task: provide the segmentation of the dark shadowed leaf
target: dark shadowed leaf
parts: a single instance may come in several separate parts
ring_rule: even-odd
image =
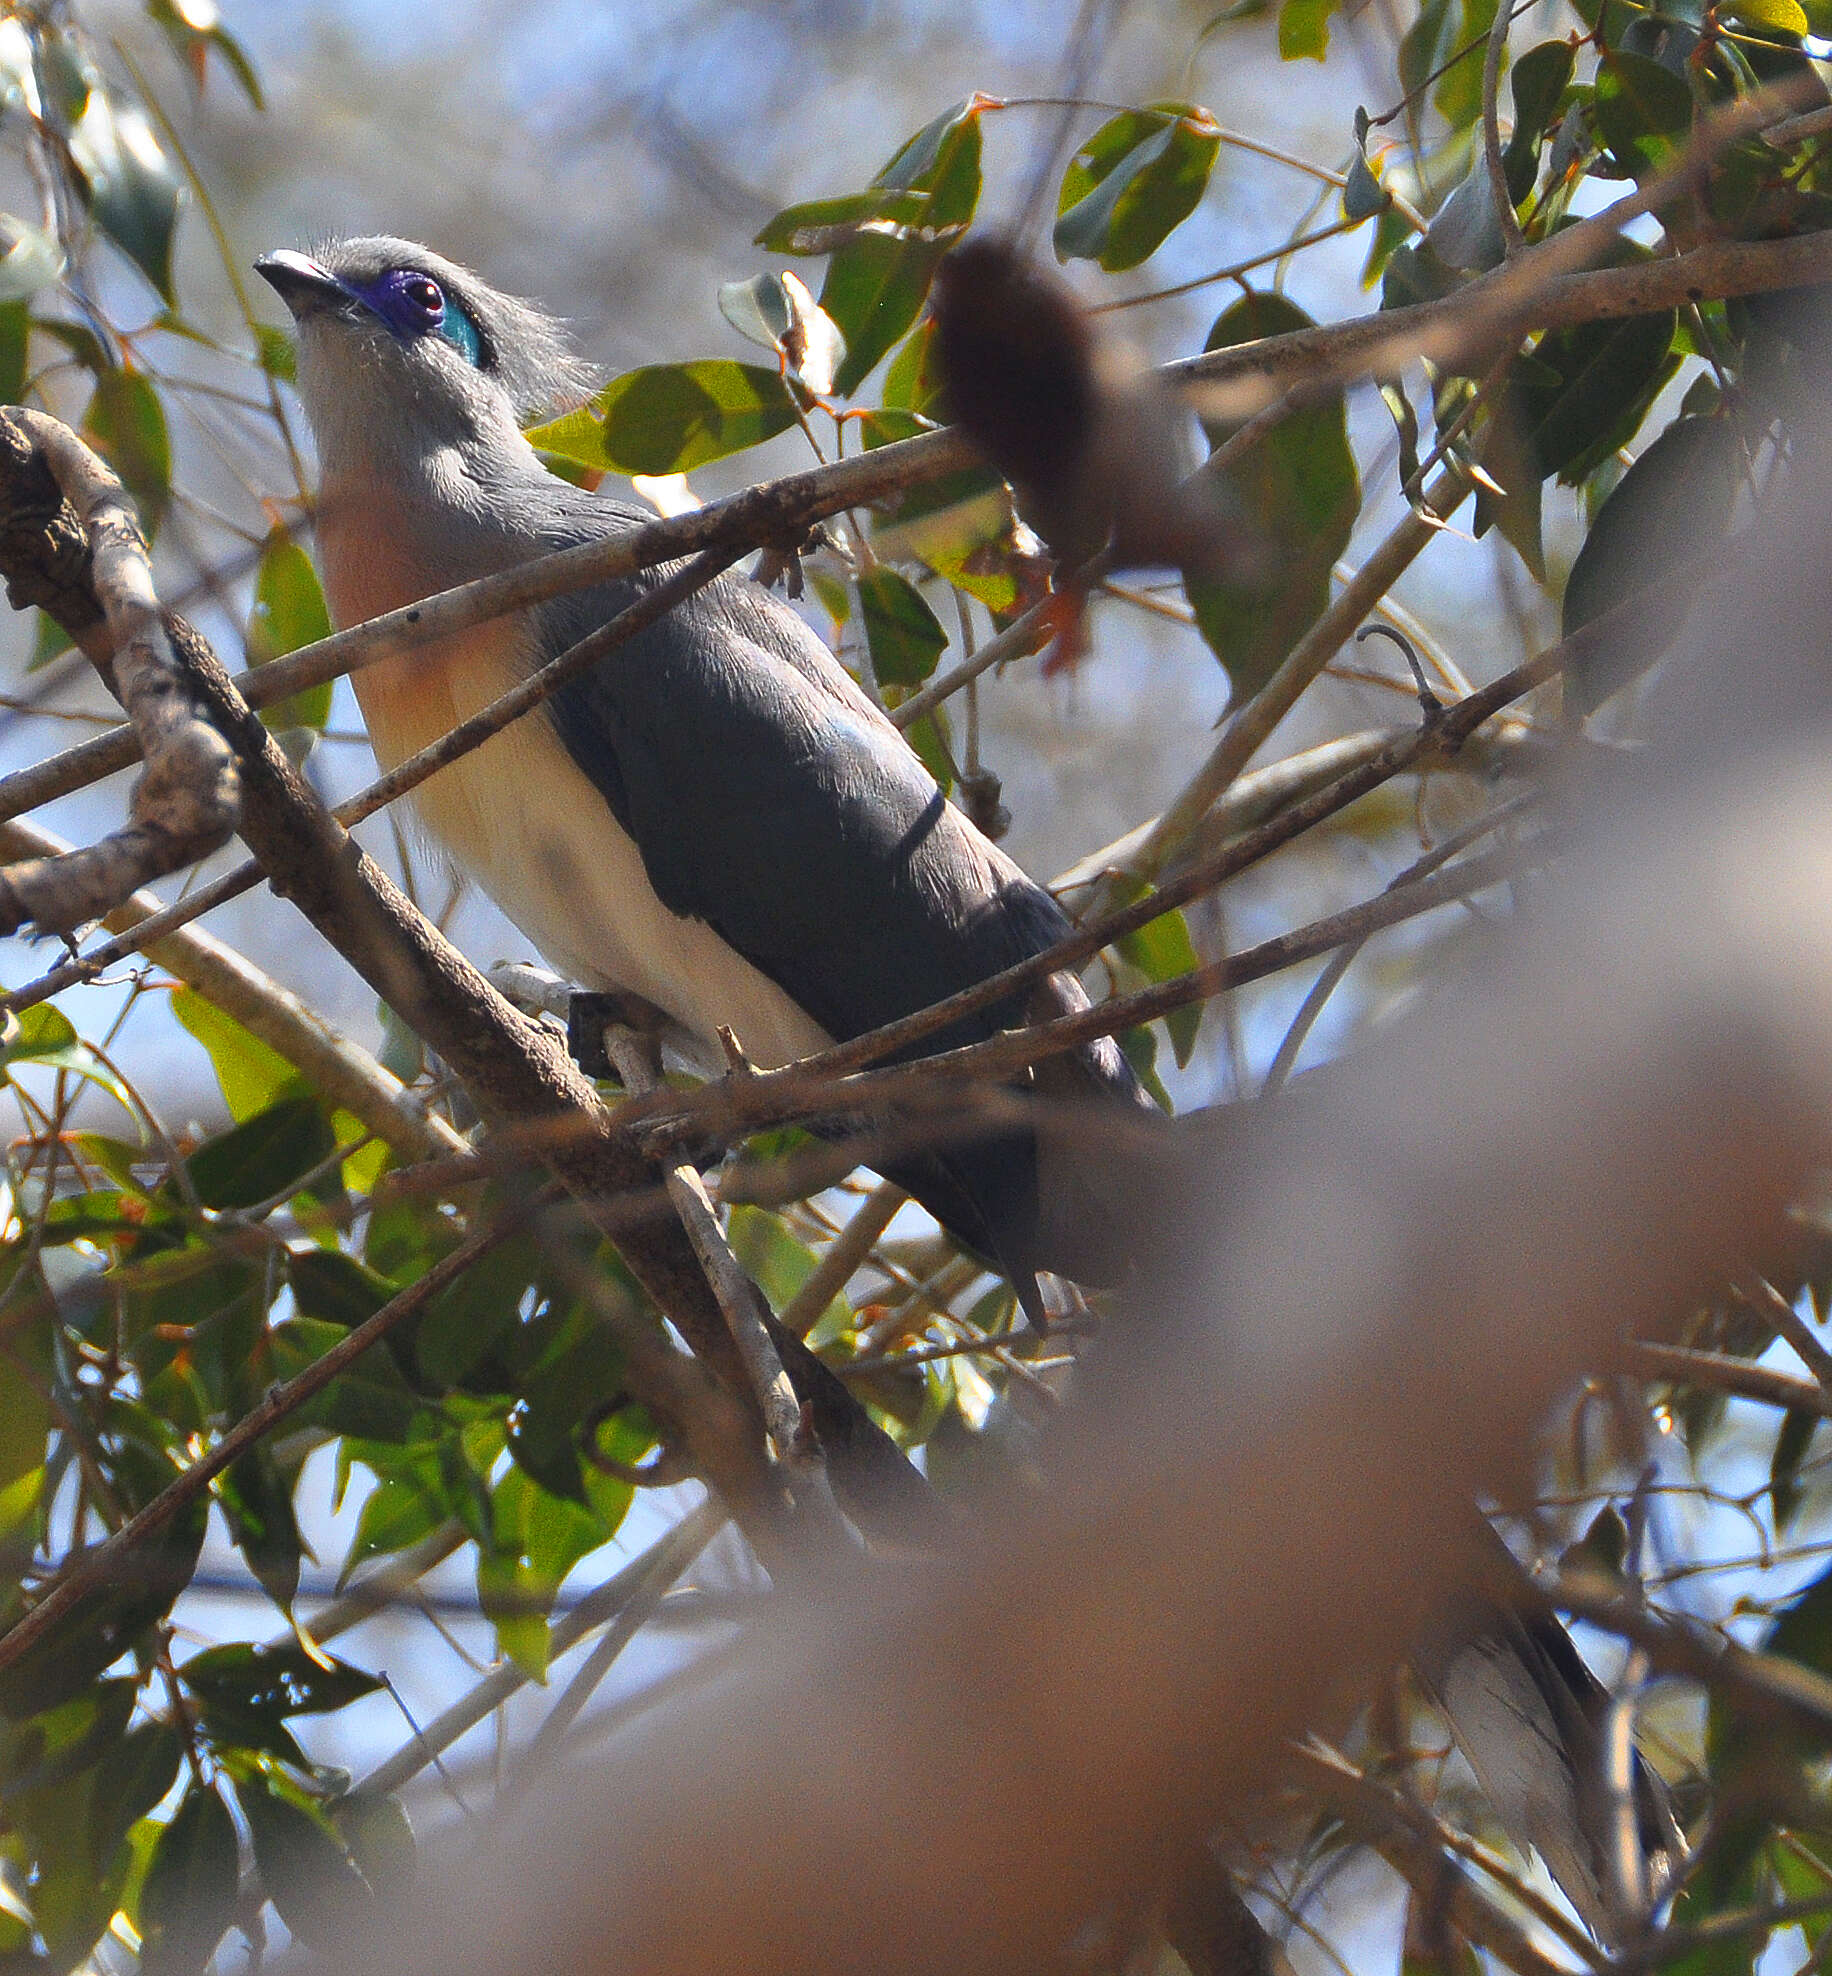
[[[178,1670],[185,1683],[202,1700],[231,1702],[250,1710],[284,1717],[335,1711],[382,1688],[379,1678],[335,1659],[325,1665],[294,1642],[276,1648],[238,1642],[207,1649],[190,1657]]]
[[[881,563],[862,573],[857,584],[874,677],[881,688],[918,686],[929,678],[948,642],[947,635],[922,596],[907,579]]]
[[[1734,423],[1724,418],[1677,419],[1642,453],[1600,510],[1568,578],[1562,608],[1562,631],[1567,636],[1634,595],[1646,593],[1650,606],[1644,627],[1625,628],[1604,651],[1588,656],[1567,674],[1566,690],[1580,710],[1589,711],[1651,664],[1670,641],[1685,600],[1715,564],[1731,520],[1741,468],[1741,449]]]
[[[248,1208],[279,1194],[330,1158],[336,1144],[322,1107],[314,1098],[283,1098],[266,1110],[201,1145],[185,1163],[190,1182],[203,1205],[218,1210]]]
[[[1347,544],[1361,502],[1358,474],[1347,440],[1343,401],[1339,397],[1295,410],[1223,473],[1222,479],[1245,532],[1280,546],[1270,568],[1247,581],[1191,580],[1185,585],[1200,631],[1228,673],[1236,703],[1256,691],[1328,603],[1331,569]],[[1215,349],[1310,326],[1310,318],[1292,302],[1274,293],[1254,293],[1233,304],[1215,323],[1204,347]],[[1211,443],[1224,444],[1233,427],[1210,426]]]
[[[140,1967],[151,1976],[187,1976],[201,1967],[234,1918],[238,1883],[238,1845],[234,1826],[226,1806],[213,1790],[194,1785],[157,1841],[140,1896],[140,1931],[145,1941]]]
[[[1537,177],[1539,147],[1574,70],[1576,50],[1565,40],[1552,40],[1538,44],[1520,57],[1514,66],[1511,82],[1515,121],[1503,158],[1511,195],[1517,202],[1525,197]]]
[[[129,1829],[156,1806],[176,1782],[184,1759],[184,1740],[174,1724],[152,1720],[129,1729],[114,1744],[99,1765],[90,1810],[91,1851],[98,1862],[106,1862]]]
[[[1542,477],[1557,474],[1573,483],[1631,438],[1654,395],[1671,372],[1676,313],[1667,311],[1613,322],[1598,322],[1544,335],[1531,353],[1532,363],[1518,366],[1505,403],[1519,438]]]
[[[663,475],[685,471],[774,437],[794,422],[796,410],[778,370],[717,358],[645,367],[615,378],[586,406],[528,432],[531,445],[589,466],[628,474]]]
[[[286,1793],[274,1777],[259,1774],[237,1781],[237,1796],[248,1822],[255,1862],[263,1886],[289,1930],[308,1946],[324,1949],[346,1940],[374,1908],[374,1896],[329,1819],[302,1797]]]
[[[1597,130],[1619,167],[1640,181],[1671,165],[1691,128],[1694,101],[1685,79],[1651,57],[1615,50],[1606,51],[1597,74],[1594,107]]]
[[[256,1578],[283,1613],[289,1613],[297,1588],[304,1547],[294,1511],[293,1490],[298,1472],[282,1469],[267,1444],[259,1445],[240,1458],[219,1481],[216,1493],[232,1538]]]
[[[1053,239],[1058,259],[1091,259],[1112,272],[1141,264],[1197,206],[1208,183],[1219,150],[1220,134],[1212,116],[1200,106],[1162,103],[1148,109],[1124,112],[1105,123],[1076,153],[1062,179]]]
[[[1162,983],[1193,971],[1199,963],[1183,912],[1172,910],[1118,941],[1118,953],[1152,983]],[[1178,1067],[1187,1066],[1201,1025],[1203,1004],[1199,1000],[1165,1018]]]

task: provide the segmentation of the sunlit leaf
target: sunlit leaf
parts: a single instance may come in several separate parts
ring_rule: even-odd
[[[280,1096],[296,1091],[302,1081],[295,1067],[233,1018],[193,990],[181,987],[172,992],[171,1005],[175,1018],[207,1051],[231,1117],[241,1123],[268,1109]]]
[[[1308,58],[1321,62],[1327,57],[1329,42],[1329,19],[1337,9],[1338,0],[1283,0],[1279,7],[1277,36],[1280,56],[1285,60]]]
[[[1162,104],[1112,117],[1075,153],[1061,184],[1053,238],[1058,259],[1092,259],[1111,272],[1141,264],[1199,204],[1219,152],[1220,132],[1209,112],[1191,104]]]
[[[916,320],[940,255],[973,217],[981,189],[981,114],[985,100],[976,96],[937,117],[898,151],[873,181],[879,190],[916,192],[924,195],[919,227],[892,235],[861,233],[837,248],[829,264],[819,302],[846,341],[847,355],[833,382],[836,392],[849,396]]]
[[[271,533],[257,565],[254,598],[246,634],[251,665],[260,666],[331,635],[329,612],[315,567],[289,531],[282,528]],[[272,730],[303,728],[322,730],[329,716],[334,691],[331,681],[291,696],[263,710],[260,719]]]
[[[98,82],[91,89],[81,115],[69,137],[69,150],[94,218],[102,230],[141,270],[168,305],[177,302],[172,285],[172,253],[183,189],[144,112],[134,107],[116,107]]]
[[[1233,580],[1190,579],[1185,585],[1200,630],[1227,672],[1236,704],[1257,690],[1328,602],[1331,569],[1346,547],[1360,504],[1360,484],[1347,439],[1343,400],[1338,396],[1293,411],[1222,473],[1222,481],[1247,533],[1280,546],[1265,572]],[[1215,323],[1204,347],[1217,349],[1310,326],[1310,317],[1282,295],[1255,292],[1234,303]],[[1211,443],[1223,445],[1234,428],[1210,425]]]
[[[528,432],[531,445],[601,469],[654,476],[683,472],[769,439],[795,422],[795,406],[778,371],[718,358],[641,368],[614,379],[589,404]]]

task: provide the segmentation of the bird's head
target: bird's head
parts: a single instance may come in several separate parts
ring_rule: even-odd
[[[579,401],[591,388],[594,373],[572,350],[559,324],[539,309],[490,287],[472,272],[415,243],[384,235],[321,242],[310,255],[285,249],[262,256],[255,267],[283,299],[298,326],[298,388],[326,470],[385,451],[416,455],[447,448],[518,446],[520,424]]]

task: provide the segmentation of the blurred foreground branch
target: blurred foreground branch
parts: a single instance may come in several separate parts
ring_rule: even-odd
[[[439,1882],[366,1968],[493,1971],[519,1966],[533,1938],[560,1962],[592,1970],[881,1968],[1002,1973],[1050,1959],[1093,1907],[1161,1877],[1217,1817],[1252,1800],[1283,1762],[1288,1740],[1399,1657],[1446,1586],[1472,1490],[1517,1497],[1544,1410],[1576,1375],[1619,1360],[1626,1331],[1658,1333],[1705,1287],[1777,1242],[1795,1185],[1832,1147],[1832,809],[1822,769],[1827,714],[1822,461],[1701,605],[1650,756],[1581,792],[1578,851],[1546,906],[1349,1066],[1308,1079],[1213,1137],[1184,1189],[1149,1206],[1181,1229],[1138,1307],[1159,1315],[1093,1369],[1086,1405],[1064,1417],[1038,1499],[987,1503],[952,1557],[912,1565],[897,1584],[764,1616],[734,1660],[681,1707],[651,1711],[501,1847],[500,1862],[459,1901]],[[1023,1834],[1022,1872],[985,1872],[986,1833]],[[963,1684],[961,1667],[1040,1670],[1035,1679]]]

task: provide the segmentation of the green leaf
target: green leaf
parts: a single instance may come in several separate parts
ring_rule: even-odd
[[[186,1976],[202,1967],[235,1916],[238,1885],[238,1842],[229,1812],[214,1790],[194,1785],[157,1841],[140,1895],[141,1968],[150,1976]]]
[[[346,1581],[355,1567],[370,1556],[392,1554],[412,1545],[445,1522],[449,1512],[442,1496],[435,1488],[402,1475],[384,1477],[364,1502],[354,1537],[340,1573],[340,1582]]]
[[[336,1145],[319,1101],[308,1097],[288,1097],[203,1144],[185,1161],[186,1171],[202,1205],[217,1210],[248,1208],[282,1193],[329,1159]]]
[[[1799,1507],[1803,1492],[1800,1480],[1801,1467],[1819,1422],[1818,1414],[1791,1408],[1785,1414],[1777,1436],[1771,1459],[1769,1485],[1777,1535],[1784,1535]]]
[[[494,1249],[434,1299],[421,1318],[414,1341],[415,1358],[425,1379],[440,1387],[457,1386],[488,1357],[496,1343],[519,1323],[521,1307],[531,1287],[536,1261],[533,1241],[515,1237]]]
[[[1807,35],[1811,27],[1806,11],[1797,0],[1732,0],[1721,13],[1741,25],[1765,32],[1799,37]]]
[[[1277,31],[1279,52],[1282,60],[1308,58],[1323,62],[1327,57],[1329,42],[1329,22],[1338,5],[1338,0],[1282,0],[1279,10]]]
[[[874,677],[881,689],[918,687],[930,677],[949,639],[925,600],[908,580],[881,562],[862,572],[857,582],[860,605]]]
[[[476,1580],[480,1604],[495,1626],[498,1649],[533,1681],[545,1682],[551,1642],[546,1616],[554,1596],[539,1573],[517,1556],[480,1547]]]
[[[99,1863],[111,1859],[128,1830],[154,1809],[177,1781],[185,1756],[184,1738],[170,1722],[152,1721],[139,1724],[120,1736],[98,1767],[90,1808],[90,1840],[92,1855]]]
[[[83,421],[83,430],[104,456],[134,500],[143,529],[150,536],[156,529],[170,498],[172,461],[165,415],[154,386],[143,374],[114,368],[101,373]]]
[[[845,339],[848,354],[833,380],[836,392],[848,397],[913,325],[927,295],[934,268],[955,237],[967,226],[977,206],[981,183],[980,114],[986,99],[974,96],[935,119],[898,151],[873,182],[877,188],[925,194],[920,220],[891,234],[860,232],[833,252],[819,302]]]
[[[1346,547],[1360,504],[1360,485],[1347,437],[1343,400],[1339,396],[1297,409],[1220,475],[1225,496],[1239,514],[1244,533],[1279,545],[1279,553],[1265,573],[1230,581],[1193,579],[1185,585],[1200,631],[1228,673],[1235,705],[1256,692],[1329,601],[1332,566]],[[1309,326],[1312,320],[1290,300],[1273,293],[1251,293],[1232,305],[1214,324],[1204,348],[1217,349]],[[1233,427],[1208,425],[1211,444],[1224,444]]]
[[[922,226],[928,210],[926,194],[902,188],[876,187],[868,191],[798,204],[776,214],[754,238],[754,244],[776,252],[803,255],[828,253],[847,242],[859,228],[872,228],[894,239]]]
[[[13,1803],[30,1794],[52,1790],[99,1764],[120,1742],[135,1707],[139,1682],[125,1679],[105,1681],[0,1735],[0,1802]]]
[[[1461,11],[1448,0],[1424,0],[1415,20],[1402,39],[1398,59],[1398,74],[1402,92],[1408,96],[1420,95],[1436,72],[1443,68],[1457,50]]]
[[[740,1204],[732,1208],[727,1237],[740,1263],[778,1314],[793,1299],[818,1265],[813,1251],[790,1231],[780,1216],[753,1205]]]
[[[49,1631],[0,1674],[0,1714],[15,1720],[36,1715],[76,1696],[134,1645],[146,1628],[165,1614],[193,1576],[207,1523],[207,1504],[199,1502],[117,1562],[110,1581],[87,1591]],[[127,1495],[148,1501],[159,1483],[173,1480],[178,1472],[161,1458]],[[20,1616],[23,1605],[16,1591],[0,1607],[0,1631]],[[132,1472],[129,1448],[117,1452],[118,1481],[126,1482]]]
[[[332,628],[328,608],[312,561],[285,528],[278,528],[270,535],[257,568],[254,599],[246,634],[250,664],[258,667],[329,636]],[[272,731],[303,727],[322,732],[332,705],[333,685],[329,682],[291,696],[263,710],[261,720]]]
[[[1694,104],[1686,79],[1648,56],[1606,49],[1596,77],[1594,111],[1598,132],[1618,165],[1640,182],[1666,169],[1677,157],[1691,130]]]
[[[382,1689],[381,1679],[343,1662],[332,1660],[326,1665],[295,1642],[275,1647],[235,1642],[200,1651],[177,1669],[186,1686],[204,1702],[227,1702],[251,1711],[280,1717],[333,1712]]]
[[[256,360],[264,373],[290,384],[297,384],[297,355],[295,343],[286,332],[271,325],[257,324],[254,329],[256,341]]]
[[[1219,152],[1220,132],[1209,112],[1191,104],[1159,104],[1145,110],[1123,112],[1102,126],[1075,154],[1062,180],[1053,239],[1058,259],[1093,259],[1110,272],[1140,265],[1199,204]]]
[[[303,1080],[295,1067],[230,1016],[190,988],[177,988],[171,996],[173,1016],[207,1051],[231,1117],[242,1123],[268,1110],[280,1097],[298,1090]]]
[[[405,1442],[426,1410],[426,1403],[410,1389],[393,1355],[379,1348],[363,1355],[294,1416],[299,1425],[318,1425],[333,1433],[383,1442]],[[266,1361],[275,1380],[288,1379],[319,1358],[345,1335],[346,1328],[316,1318],[291,1318],[266,1334]]]
[[[1677,319],[1673,310],[1616,321],[1586,324],[1542,336],[1533,350],[1531,364],[1516,365],[1506,402],[1515,430],[1542,478],[1555,473],[1574,482],[1629,440],[1672,367],[1671,350]]]
[[[1705,575],[1717,565],[1730,524],[1741,472],[1741,449],[1734,423],[1723,418],[1678,418],[1643,452],[1602,507],[1571,570],[1562,605],[1562,634],[1568,636],[1634,595],[1646,596],[1648,607],[1643,624],[1624,627],[1606,650],[1589,655],[1567,672],[1566,691],[1579,710],[1590,711],[1652,663],[1670,643],[1685,605]]]
[[[259,1444],[235,1462],[217,1484],[216,1494],[232,1539],[260,1584],[283,1614],[289,1614],[297,1590],[304,1547],[294,1508],[293,1491],[298,1472],[282,1470],[268,1444]]]
[[[1495,14],[1496,0],[1462,0],[1461,15],[1454,41],[1453,59],[1433,91],[1433,102],[1453,132],[1469,129],[1482,114],[1483,46]]]
[[[327,1817],[283,1789],[270,1773],[237,1780],[237,1797],[248,1822],[256,1866],[264,1889],[290,1931],[309,1947],[326,1950],[348,1943],[353,1931],[371,1916],[375,1903],[373,1894]]]
[[[542,1588],[548,1610],[568,1575],[581,1560],[607,1542],[611,1533],[593,1507],[550,1494],[519,1468],[512,1468],[496,1486],[494,1504],[497,1527],[526,1559],[533,1583]]]
[[[68,138],[69,152],[94,218],[104,233],[139,267],[166,303],[176,306],[172,280],[172,251],[183,190],[145,114],[135,107],[116,108],[98,83],[92,86],[81,115]]]
[[[953,756],[950,728],[945,707],[937,706],[913,723],[904,733],[904,738],[929,772],[943,795],[949,794],[953,785]]]
[[[1572,75],[1577,51],[1567,40],[1551,40],[1539,44],[1522,55],[1514,66],[1511,81],[1515,123],[1503,159],[1511,196],[1518,202],[1526,197],[1536,179],[1539,147]]]
[[[687,471],[775,436],[795,422],[795,406],[778,371],[719,358],[645,367],[617,377],[584,407],[528,432],[530,444],[591,466],[629,474],[660,475]]]
[[[1155,985],[1194,971],[1199,963],[1183,912],[1171,910],[1116,943],[1121,957]],[[1165,1018],[1178,1067],[1186,1067],[1193,1051],[1202,1020],[1203,1004],[1197,1001]]]
[[[1781,1610],[1763,1645],[1764,1651],[1792,1659],[1821,1673],[1832,1674],[1832,1568],[1821,1574]]]

